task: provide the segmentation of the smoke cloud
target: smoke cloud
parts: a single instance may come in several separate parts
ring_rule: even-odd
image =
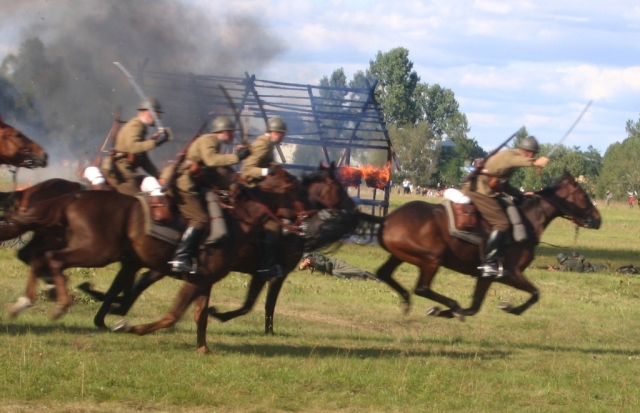
[[[244,76],[245,71],[257,74],[287,48],[284,41],[276,36],[254,15],[213,16],[210,12],[185,3],[167,0],[143,0],[110,2],[99,0],[72,1],[21,0],[0,0],[0,37],[15,39],[15,51],[7,56],[0,56],[0,113],[48,150],[52,157],[93,158],[109,129],[114,109],[122,105],[124,120],[132,117],[140,100],[112,62],[119,61],[135,74],[138,66],[148,59],[146,69],[156,71],[236,76]]]

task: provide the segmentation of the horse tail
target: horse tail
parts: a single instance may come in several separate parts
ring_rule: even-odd
[[[316,251],[326,251],[329,249],[334,250],[339,247],[338,242],[348,237],[357,233],[363,234],[367,233],[370,228],[370,224],[383,224],[384,218],[367,214],[357,211],[340,211],[332,213],[329,217],[313,217],[309,225],[309,229],[308,234],[305,240],[305,251],[309,252]],[[380,225],[379,234],[381,234],[382,229],[382,225]]]

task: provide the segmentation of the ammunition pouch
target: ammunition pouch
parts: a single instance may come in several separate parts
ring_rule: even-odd
[[[488,184],[491,189],[495,192],[503,192],[502,184],[503,185],[502,179],[496,176],[489,176],[488,179]]]
[[[474,231],[478,224],[478,216],[476,207],[472,204],[467,204],[451,203],[453,209],[454,215],[454,223],[457,230],[464,231]]]
[[[148,196],[148,201],[150,208],[151,217],[153,221],[164,224],[171,224],[173,221],[173,215],[171,209],[173,203],[171,199],[167,196]]]

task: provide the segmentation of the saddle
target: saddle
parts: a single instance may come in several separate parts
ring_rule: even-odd
[[[451,235],[469,242],[479,245],[481,244],[483,231],[481,226],[483,222],[475,206],[468,197],[464,196],[460,191],[453,189],[447,189],[444,194],[445,198],[442,203],[447,213],[449,228]],[[516,241],[521,241],[527,238],[526,231],[522,224],[521,215],[517,209],[512,204],[506,205],[505,211],[510,222],[513,233],[512,238]]]

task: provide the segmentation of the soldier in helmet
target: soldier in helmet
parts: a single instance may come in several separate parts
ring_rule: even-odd
[[[515,148],[500,151],[486,160],[482,170],[475,178],[463,185],[462,192],[470,198],[483,218],[490,224],[491,230],[484,247],[483,265],[478,268],[482,270],[482,277],[502,276],[500,265],[504,255],[504,246],[509,237],[507,232],[510,227],[510,221],[498,198],[505,194],[521,200],[523,193],[509,184],[508,180],[518,167],[545,167],[550,159],[545,156],[533,159],[539,149],[537,140],[532,136],[528,136],[520,141]]]
[[[214,119],[212,133],[202,135],[194,140],[189,146],[184,160],[177,168],[172,190],[175,200],[181,213],[187,221],[187,227],[178,246],[171,264],[173,273],[179,273],[190,271],[195,267],[194,261],[200,242],[201,236],[209,221],[209,216],[205,210],[201,196],[201,189],[212,185],[222,188],[227,188],[231,182],[225,177],[216,172],[215,168],[234,165],[238,163],[249,155],[249,150],[243,147],[238,149],[235,154],[220,154],[221,143],[232,144],[234,133],[234,125],[228,117],[222,116]],[[215,202],[209,206],[218,210],[212,212],[213,232],[207,241],[215,242],[226,235],[226,228],[220,206]]]
[[[584,272],[585,268],[582,261],[577,259],[568,257],[565,253],[560,253],[556,257],[559,264],[560,264],[559,271],[580,272]]]
[[[263,179],[269,172],[273,166],[274,162],[274,157],[273,152],[276,144],[282,142],[285,136],[287,130],[286,125],[283,119],[279,117],[274,117],[268,120],[267,129],[267,133],[260,136],[251,144],[250,149],[251,154],[247,158],[241,168],[241,175],[246,178],[247,186],[254,186]],[[280,226],[274,221],[269,221],[265,226],[263,231],[258,274],[262,276],[266,279],[283,276],[280,266],[275,264],[275,259],[277,251],[278,235],[280,232]]]
[[[157,99],[150,97],[139,106],[137,116],[127,122],[120,130],[115,138],[114,154],[105,158],[102,165],[101,172],[109,183],[119,192],[127,195],[136,196],[140,191],[140,183],[145,176],[137,172],[137,167],[141,168],[154,178],[158,178],[158,171],[148,157],[146,153],[171,139],[171,131],[167,129],[160,129],[145,140],[148,126],[155,126],[155,121],[151,109],[159,119],[163,112]]]

